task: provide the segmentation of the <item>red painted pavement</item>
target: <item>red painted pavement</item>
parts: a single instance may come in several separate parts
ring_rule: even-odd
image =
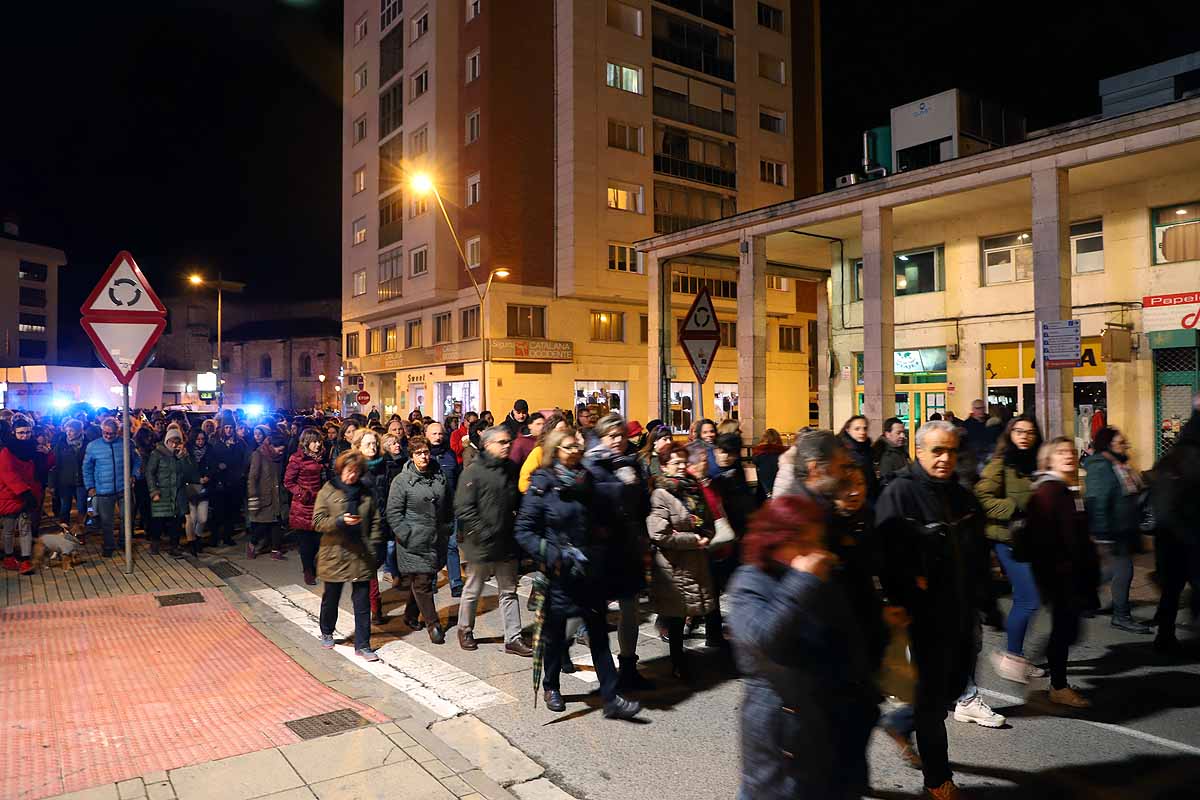
[[[215,587],[201,590],[206,603],[160,608],[153,594],[0,608],[0,797],[32,800],[150,773],[200,763],[299,741],[283,722],[348,707],[375,722],[384,722],[386,717],[325,687],[251,626]]]

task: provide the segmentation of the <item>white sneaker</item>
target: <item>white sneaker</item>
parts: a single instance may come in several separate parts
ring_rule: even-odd
[[[1030,678],[1040,678],[1045,676],[1045,671],[1035,666],[1022,657],[1006,652],[992,652],[990,656],[991,663],[995,672],[1003,679],[1024,684],[1028,683]]]
[[[954,714],[954,719],[959,722],[974,723],[987,728],[1001,728],[1007,720],[1004,716],[994,712],[983,700],[978,694],[966,703],[956,703]]]

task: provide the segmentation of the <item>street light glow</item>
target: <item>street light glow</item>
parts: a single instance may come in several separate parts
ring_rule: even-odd
[[[496,277],[503,279],[508,277],[512,273],[506,268],[499,268],[493,271],[493,273]]]
[[[322,373],[317,376],[319,381],[319,382],[324,383],[326,380],[326,375]]]
[[[191,274],[188,279],[191,284],[195,285],[199,285],[203,283],[203,279],[200,275],[196,274]]]
[[[412,190],[419,195],[426,195],[433,191],[434,187],[432,179],[427,173],[420,172],[414,174],[410,182]]]

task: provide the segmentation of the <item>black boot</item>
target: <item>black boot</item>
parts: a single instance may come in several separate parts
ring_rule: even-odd
[[[641,710],[641,705],[636,701],[626,699],[618,695],[604,705],[603,716],[610,719],[619,719],[626,720],[634,718]]]
[[[636,665],[638,660],[637,656],[628,657],[619,656],[618,690],[626,692],[645,691],[653,690],[656,684],[640,675],[636,669]]]

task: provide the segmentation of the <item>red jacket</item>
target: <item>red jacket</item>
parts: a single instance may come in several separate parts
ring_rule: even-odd
[[[40,506],[42,498],[42,487],[37,481],[34,460],[25,461],[19,459],[6,447],[0,450],[0,516],[6,516],[20,513],[26,507],[21,495],[27,492],[33,493]]]
[[[316,497],[322,485],[323,462],[300,451],[295,451],[287,463],[283,482],[284,486],[292,496],[290,507],[289,527],[299,530],[313,530],[312,516]]]
[[[460,465],[463,460],[463,452],[464,446],[463,441],[469,433],[469,427],[466,423],[462,423],[450,436],[450,448],[454,453]]]

